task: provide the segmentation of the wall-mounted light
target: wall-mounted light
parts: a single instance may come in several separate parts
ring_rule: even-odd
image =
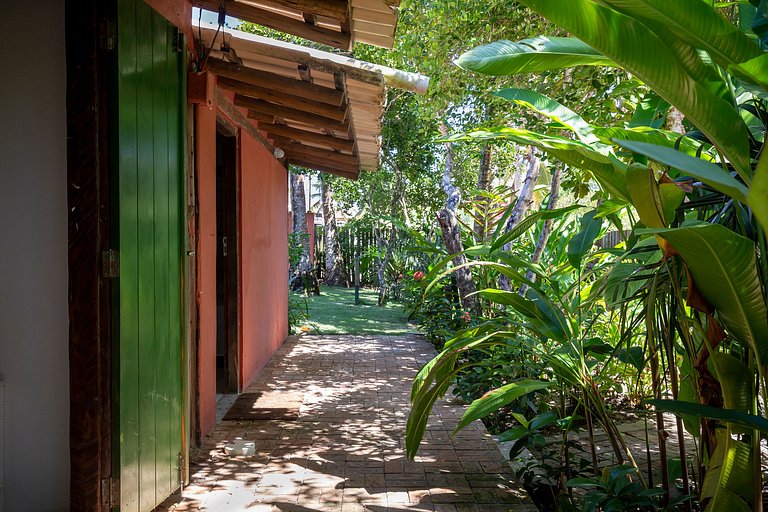
[[[273,153],[273,154],[278,160],[283,158],[285,157],[285,153],[284,150],[278,147],[275,147]]]

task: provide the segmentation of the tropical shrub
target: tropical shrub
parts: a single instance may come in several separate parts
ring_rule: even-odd
[[[768,398],[768,309],[764,284],[768,273],[768,156],[764,156],[768,90],[768,1],[711,4],[697,0],[520,0],[574,37],[539,37],[515,43],[502,41],[475,48],[456,62],[465,69],[492,75],[532,73],[580,65],[621,67],[634,76],[638,87],[647,90],[630,123],[622,126],[595,126],[565,106],[534,91],[515,89],[500,90],[498,95],[550,119],[549,131],[537,132],[517,127],[501,127],[453,136],[446,140],[503,139],[536,147],[553,159],[592,175],[601,185],[613,213],[623,211],[634,222],[623,251],[607,274],[594,276],[603,301],[622,316],[621,344],[639,338],[643,343],[642,369],[650,378],[659,422],[664,410],[677,412],[681,444],[684,425],[701,439],[699,497],[705,510],[761,510],[760,439],[768,423],[759,404]],[[542,353],[556,376],[554,380],[581,390],[584,401],[598,406],[595,416],[601,424],[605,419],[593,387],[583,312],[574,293],[575,309],[561,300],[564,295],[531,285],[520,275],[521,264],[502,267],[512,280],[529,287],[525,295],[486,289],[480,294],[512,307],[541,339],[559,343],[559,350]],[[414,384],[409,454],[413,452],[421,419],[433,396],[439,395],[453,372],[458,350],[495,342],[509,333],[468,332],[462,340],[453,342],[419,374]],[[514,388],[503,387],[469,408],[465,417],[480,417],[514,394]],[[594,485],[595,508],[611,504],[611,479]],[[664,130],[659,120],[668,117],[680,119],[685,134]],[[669,481],[665,477],[662,504],[669,503]],[[683,470],[684,493],[688,493],[688,474]],[[599,214],[583,222],[583,233]],[[626,359],[631,360],[630,346],[624,345]],[[580,284],[585,275],[575,266]]]

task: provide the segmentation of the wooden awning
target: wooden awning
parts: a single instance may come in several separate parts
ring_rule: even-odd
[[[276,147],[284,152],[288,163],[355,179],[361,170],[374,170],[378,167],[379,139],[386,85],[422,93],[426,91],[429,79],[422,75],[404,72],[342,56],[228,29],[225,34],[219,33],[215,42],[216,26],[204,23],[194,29],[202,39],[203,47],[212,49],[204,68],[218,77],[218,86],[235,93],[235,105],[247,109],[249,118],[256,121],[260,129],[266,131]]]
[[[228,15],[310,40],[345,50],[350,50],[356,41],[387,48],[392,48],[397,18],[398,0],[192,0],[193,6],[217,12],[223,4]]]

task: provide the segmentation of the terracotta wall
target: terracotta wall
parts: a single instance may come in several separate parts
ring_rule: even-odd
[[[286,225],[287,217],[287,171],[262,144],[241,129],[239,133],[239,226],[241,327],[240,374],[241,389],[245,389],[288,335],[287,314],[287,282],[288,278]],[[216,109],[197,105],[196,148],[198,191],[198,294],[199,320],[198,385],[200,428],[203,435],[209,433],[215,425],[216,409],[216,164]]]
[[[285,227],[287,219],[287,172],[265,147],[241,130],[240,179],[240,206],[241,296],[241,341],[242,345],[241,364],[241,383],[243,390],[252,382],[258,372],[288,335],[287,312],[288,295],[287,284],[288,276],[286,264],[288,257]]]

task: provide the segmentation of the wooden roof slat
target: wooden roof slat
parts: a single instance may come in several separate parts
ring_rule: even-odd
[[[348,15],[348,4],[346,0],[269,0],[269,3],[291,8],[304,13],[323,16],[341,21],[346,19]]]
[[[350,163],[357,164],[357,160],[355,156],[330,150],[309,146],[295,142],[291,142],[283,137],[275,137],[276,144],[279,140],[278,146],[285,151],[287,155],[305,156],[311,158],[319,158],[330,163],[348,164]]]
[[[297,158],[292,159],[287,159],[289,164],[291,164],[339,176],[352,180],[357,180],[359,176],[359,171],[344,171],[333,168],[327,165],[323,165],[301,160]]]
[[[320,115],[311,113],[259,99],[255,99],[237,94],[235,97],[235,105],[264,114],[271,115],[293,120],[318,127],[329,127],[332,129],[346,132],[350,129],[347,121],[341,121]]]
[[[356,159],[352,162],[343,164],[335,162],[330,162],[319,157],[292,155],[286,152],[286,156],[289,163],[300,162],[310,165],[320,166],[326,168],[330,168],[341,171],[356,174],[358,170],[358,165]]]
[[[214,58],[209,58],[206,63],[206,69],[217,75],[250,84],[255,86],[279,90],[306,99],[320,102],[335,106],[340,106],[344,100],[344,94],[340,91],[312,83],[308,83],[300,80],[286,77],[273,73],[240,66]]]
[[[308,100],[289,94],[284,93],[280,90],[263,88],[228,78],[219,78],[219,85],[242,96],[258,100],[263,100],[295,109],[329,118],[338,121],[343,121],[346,117],[346,109],[339,106],[334,106],[319,102]]]
[[[296,141],[320,145],[327,148],[334,149],[347,152],[351,154],[354,152],[354,142],[349,140],[290,127],[285,125],[277,124],[260,123],[259,128],[265,130],[269,133]]]
[[[223,0],[228,15],[274,29],[337,48],[347,50],[351,49],[352,43],[351,34],[339,32],[307,23],[301,20],[282,15],[272,11],[232,0]],[[222,2],[213,0],[192,0],[193,6],[216,12]]]

